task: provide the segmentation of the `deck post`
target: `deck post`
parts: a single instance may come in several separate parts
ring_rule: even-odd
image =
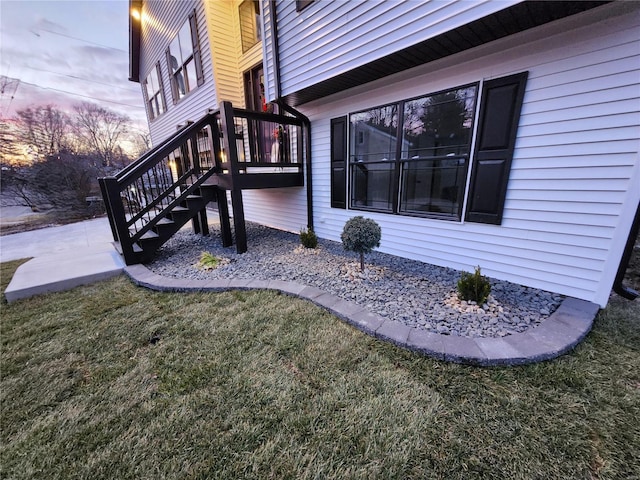
[[[111,214],[117,235],[117,240],[119,243],[121,252],[127,265],[131,265],[137,263],[137,258],[136,258],[128,229],[124,208],[121,197],[121,192],[118,180],[114,177],[104,177],[103,182],[104,188],[110,207]]]
[[[216,195],[220,224],[223,247],[228,247],[233,244],[232,237],[226,192],[219,188],[217,188]]]
[[[209,234],[207,214],[206,213],[206,206],[196,214],[192,219],[192,229],[194,234],[200,234],[204,236]]]
[[[231,195],[235,234],[236,238],[236,249],[238,253],[245,253],[247,249],[246,227],[245,223],[241,188],[239,189],[236,181],[239,174],[238,155],[236,141],[235,125],[233,107],[230,102],[222,102],[220,108],[220,121],[223,134],[223,148],[227,154],[231,183]]]

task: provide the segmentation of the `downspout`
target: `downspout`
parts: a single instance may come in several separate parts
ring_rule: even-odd
[[[311,124],[309,119],[303,114],[286,103],[282,97],[280,77],[279,71],[280,67],[279,44],[277,24],[277,11],[276,0],[270,0],[271,28],[274,78],[276,102],[283,110],[289,113],[303,122],[305,135],[304,134],[306,177],[305,181],[307,188],[307,226],[308,230],[314,230],[313,213],[312,173],[311,150]]]
[[[631,288],[623,285],[624,276],[628,266],[640,228],[640,203],[638,204],[634,218],[620,263],[614,282],[613,289],[617,294],[628,300],[635,300],[640,294]]]

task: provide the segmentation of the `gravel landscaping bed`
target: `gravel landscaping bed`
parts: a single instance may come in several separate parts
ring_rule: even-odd
[[[365,256],[367,270],[361,275],[357,254],[344,251],[341,243],[320,239],[318,249],[310,250],[301,246],[298,235],[247,222],[248,252],[240,255],[235,252],[235,246],[222,248],[219,231],[213,226],[210,236],[205,237],[185,231],[179,232],[159,250],[155,259],[146,266],[156,273],[167,277],[198,279],[230,278],[290,281],[316,287],[345,299],[359,304],[384,317],[400,321],[412,327],[438,333],[472,337],[497,337],[525,331],[538,325],[552,314],[564,298],[560,295],[490,278],[492,292],[486,303],[481,306],[460,301],[457,297],[456,286],[462,272],[377,252]],[[221,260],[217,268],[205,269],[198,265],[202,252],[209,252]]]

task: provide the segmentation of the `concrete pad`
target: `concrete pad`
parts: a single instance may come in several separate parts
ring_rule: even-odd
[[[40,294],[67,290],[79,286],[110,278],[120,274],[124,268],[124,263],[121,257],[111,245],[101,245],[91,248],[77,249],[73,251],[44,256],[30,260],[18,268],[5,292],[6,300],[10,302]]]
[[[67,252],[73,252],[88,247],[94,247],[101,244],[111,244],[113,239],[107,218],[99,218],[66,225],[46,228],[25,232],[0,236],[0,262]]]

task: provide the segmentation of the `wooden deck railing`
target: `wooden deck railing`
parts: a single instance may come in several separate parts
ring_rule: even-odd
[[[214,183],[219,189],[231,191],[237,244],[243,243],[246,252],[246,241],[240,191],[244,188],[261,188],[302,185],[303,151],[302,123],[296,118],[237,109],[224,101],[219,111],[211,111],[198,121],[189,124],[114,176],[99,179],[100,184],[114,240],[118,243],[127,263],[136,263],[136,250],[144,236],[156,235],[156,226],[176,208],[185,208],[186,199],[206,183]],[[228,222],[228,217],[220,220]]]

